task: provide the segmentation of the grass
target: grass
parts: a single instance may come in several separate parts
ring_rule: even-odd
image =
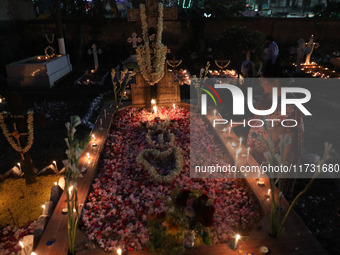
[[[51,187],[57,182],[60,177],[59,175],[53,175],[49,176],[41,176],[36,178],[36,182],[32,185],[26,186],[24,178],[16,179],[6,179],[0,185],[0,227],[11,226],[23,226],[32,221],[37,219],[41,215],[44,202],[50,200]]]

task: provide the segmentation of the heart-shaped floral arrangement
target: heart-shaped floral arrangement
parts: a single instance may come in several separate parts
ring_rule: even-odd
[[[163,122],[157,122],[147,126],[149,130],[146,136],[147,142],[151,145],[152,149],[146,149],[141,151],[137,157],[137,163],[141,164],[144,168],[155,181],[160,182],[170,182],[180,174],[182,170],[183,158],[181,149],[175,146],[174,145],[175,136],[167,128],[169,124],[168,120]]]
[[[154,149],[146,149],[141,151],[137,158],[137,162],[143,166],[148,172],[152,179],[158,182],[170,182],[180,174],[182,170],[183,159],[181,150],[177,147],[169,147],[166,151],[162,151]]]

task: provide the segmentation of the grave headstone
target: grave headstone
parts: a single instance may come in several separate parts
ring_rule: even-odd
[[[138,43],[142,42],[142,38],[138,37],[137,38],[137,33],[133,32],[131,36],[131,38],[130,36],[127,40],[128,43],[132,43],[132,47],[135,48],[137,48],[137,43]]]
[[[140,105],[149,104],[151,101],[151,86],[147,83],[143,77],[143,75],[139,73],[137,73],[136,76],[136,83],[131,85],[131,90],[132,104],[135,105]]]
[[[168,104],[179,103],[181,99],[180,98],[180,92],[179,83],[174,81],[174,73],[172,72],[166,72],[163,78],[158,82],[157,87],[157,104]]]
[[[94,60],[95,71],[99,70],[98,69],[99,64],[98,61],[98,54],[101,54],[102,52],[102,50],[100,49],[97,50],[97,46],[94,44],[91,46],[92,50],[90,49],[89,48],[88,53],[89,55],[93,54]]]

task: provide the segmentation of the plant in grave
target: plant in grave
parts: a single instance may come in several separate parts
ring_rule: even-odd
[[[302,191],[296,195],[289,207],[283,218],[282,217],[282,203],[283,191],[282,193],[283,185],[283,178],[281,178],[279,173],[276,179],[273,175],[270,175],[271,205],[270,220],[270,235],[273,237],[280,237],[285,229],[284,224],[290,213],[298,201],[300,197],[304,195],[309,189],[313,183],[315,179],[320,173],[316,170],[315,173]],[[262,136],[252,132],[252,137],[257,140],[266,145],[268,151],[264,155],[267,161],[262,163],[274,166],[286,165],[286,162],[284,160],[284,152],[286,148],[291,142],[291,138],[288,134],[280,135],[279,153],[275,153],[275,145],[272,134],[272,130],[268,128],[268,124],[265,124],[264,127],[268,135],[266,138]],[[337,157],[337,154],[333,148],[331,144],[325,143],[325,147],[324,154],[321,160],[319,156],[316,163],[320,167],[331,158]],[[275,195],[275,191],[276,183],[278,188],[278,198],[276,199]]]
[[[126,97],[125,93],[127,84],[128,84],[131,79],[132,76],[136,74],[126,69],[120,72],[113,68],[111,72],[111,76],[113,85],[113,90],[115,98],[115,103],[116,111],[118,111],[120,105],[123,98]]]
[[[67,200],[68,218],[68,228],[69,246],[69,250],[70,254],[74,255],[76,252],[75,239],[76,241],[76,230],[78,223],[80,212],[79,214],[78,197],[78,188],[77,183],[79,178],[82,177],[82,172],[86,170],[84,166],[80,171],[79,166],[79,161],[80,157],[87,145],[90,139],[89,136],[79,141],[75,136],[76,131],[76,127],[81,123],[79,116],[71,116],[71,121],[65,124],[67,131],[67,138],[65,138],[67,149],[66,151],[67,159],[62,161],[65,167],[65,187]]]
[[[213,225],[215,209],[213,205],[213,199],[210,198],[205,194],[197,190],[180,190],[176,188],[171,194],[171,198],[167,200],[167,210],[159,214],[154,214],[149,216],[148,226],[150,237],[148,247],[153,254],[181,254],[186,250],[184,249],[203,243],[210,246],[210,236],[209,238],[210,227]]]
[[[197,107],[198,112],[200,112],[201,106],[201,101],[202,89],[204,85],[204,83],[208,77],[210,62],[207,62],[205,68],[202,68],[200,71],[199,77],[196,77],[196,75],[193,76],[191,80],[191,84],[195,87],[197,96]]]

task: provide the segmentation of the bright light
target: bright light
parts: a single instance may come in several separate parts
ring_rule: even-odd
[[[153,107],[154,113],[157,114],[158,109],[156,105],[154,106]]]
[[[44,205],[42,205],[42,208],[45,209],[47,207]]]
[[[54,182],[54,185],[57,186],[59,184],[56,182]]]
[[[54,164],[56,167],[56,161],[53,161],[52,164]]]
[[[156,104],[156,100],[154,99],[152,99],[151,102],[152,105]]]
[[[268,195],[270,195],[271,191],[271,189],[268,189]]]
[[[88,159],[90,159],[90,154],[88,153],[86,154]]]
[[[73,189],[73,185],[71,185],[68,190],[70,195],[71,195]]]
[[[238,242],[240,239],[241,237],[238,233],[235,237],[235,241]]]
[[[173,106],[174,109],[176,107],[174,103]]]
[[[19,241],[19,245],[23,248],[24,248],[23,242],[21,241]]]
[[[92,138],[95,139],[95,135],[93,134],[92,133]]]
[[[31,252],[31,255],[38,255],[34,252]]]
[[[21,164],[18,162],[17,164],[20,169],[21,165]]]
[[[119,247],[117,250],[117,254],[120,255],[122,254],[122,251]]]

